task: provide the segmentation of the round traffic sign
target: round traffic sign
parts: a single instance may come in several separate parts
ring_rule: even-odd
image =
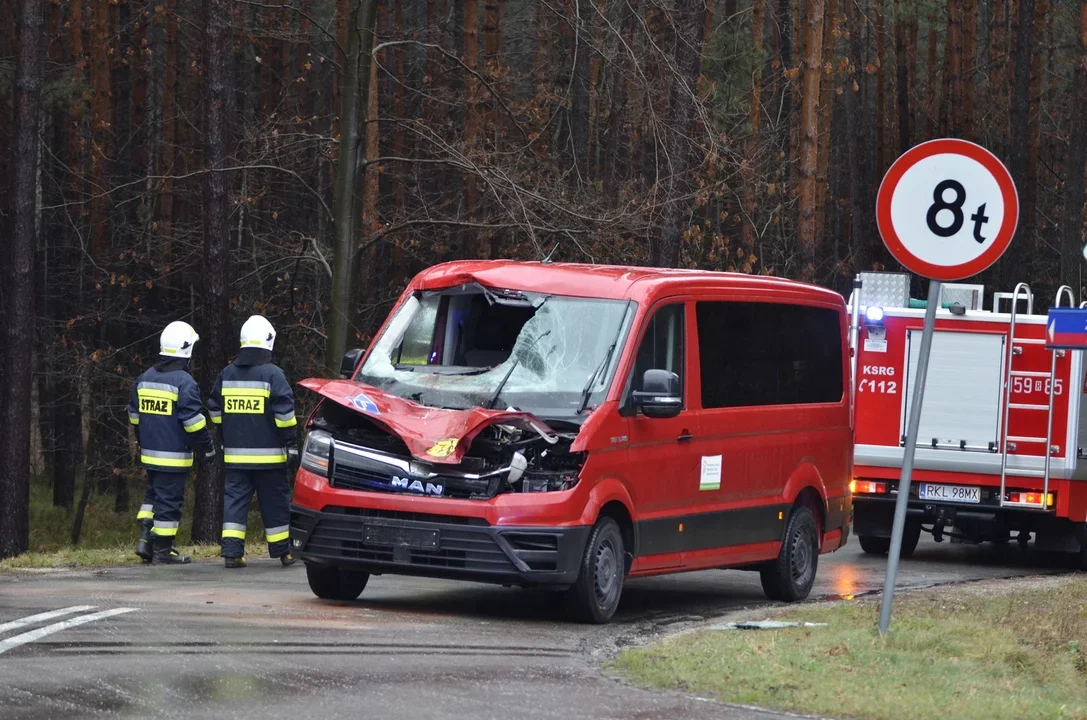
[[[1018,198],[1014,182],[1005,166],[991,152],[973,143],[957,139],[939,139],[917,145],[898,158],[885,175],[877,196],[877,225],[886,247],[903,266],[918,274],[935,280],[952,281],[976,275],[991,266],[1006,250],[1016,229],[1019,212]]]

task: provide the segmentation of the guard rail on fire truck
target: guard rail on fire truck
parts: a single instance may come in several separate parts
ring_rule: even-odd
[[[1032,294],[1027,283],[1018,283],[1011,297],[1010,326],[1004,392],[1003,441],[1001,445],[1001,478],[999,500],[1001,507],[1017,507],[1043,510],[1047,509],[1052,455],[1060,450],[1052,445],[1053,414],[1057,360],[1065,354],[1064,350],[1051,350],[1051,368],[1049,373],[1014,369],[1014,358],[1023,354],[1023,345],[1045,345],[1045,339],[1017,337],[1015,333],[1019,299],[1027,299],[1028,306],[1027,315],[1031,314]],[[1038,502],[1019,501],[1013,502],[1008,499],[1006,490],[1008,457],[1013,455],[1019,444],[1043,444],[1044,450],[1044,470],[1017,470],[1015,474],[1043,478],[1043,489]],[[1034,378],[1048,378],[1048,403],[1044,405],[1010,402],[1013,377]],[[1047,413],[1046,438],[1009,435],[1010,418],[1012,411]],[[1070,308],[1075,306],[1074,294],[1070,286],[1061,286],[1057,292],[1055,306],[1060,308],[1063,297],[1067,294]],[[994,303],[1000,302],[994,298]]]

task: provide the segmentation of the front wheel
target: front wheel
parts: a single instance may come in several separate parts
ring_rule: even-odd
[[[803,506],[796,506],[790,515],[786,528],[782,545],[777,559],[766,564],[760,571],[763,590],[769,599],[780,601],[793,602],[805,599],[809,594],[815,580],[819,555],[818,525],[810,509]]]
[[[602,517],[595,524],[587,542],[581,563],[577,581],[567,592],[567,606],[572,616],[579,621],[599,624],[608,622],[615,613],[620,599],[625,571],[625,550],[621,531],[615,520],[609,517]]]
[[[332,566],[322,566],[306,563],[307,579],[312,592],[319,598],[331,600],[350,601],[357,599],[361,594],[369,579],[369,573],[357,571],[346,570]]]

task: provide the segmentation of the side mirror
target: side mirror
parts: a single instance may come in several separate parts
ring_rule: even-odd
[[[349,379],[353,377],[359,366],[363,357],[365,351],[362,349],[354,348],[345,352],[341,362],[340,372],[340,376],[345,379]]]
[[[632,392],[632,399],[634,407],[647,417],[660,419],[677,417],[682,408],[682,398],[678,374],[666,370],[650,369],[645,372],[642,381],[642,389]]]

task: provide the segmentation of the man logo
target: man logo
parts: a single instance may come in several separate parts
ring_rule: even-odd
[[[439,484],[435,484],[428,482],[424,484],[421,480],[416,480],[406,477],[402,477],[394,475],[391,479],[391,487],[402,490],[407,490],[420,493],[439,496],[443,494],[444,486]]]

